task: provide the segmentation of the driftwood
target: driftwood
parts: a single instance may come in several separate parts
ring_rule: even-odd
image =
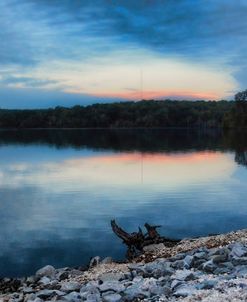
[[[127,255],[127,259],[131,259],[137,256],[139,252],[143,252],[143,248],[148,245],[162,243],[166,246],[171,247],[175,245],[180,241],[168,238],[161,236],[156,229],[162,226],[153,226],[146,223],[144,225],[148,233],[144,234],[140,226],[138,232],[128,233],[118,226],[115,220],[111,220],[111,226],[113,231],[118,237],[122,239],[124,244],[128,246]]]

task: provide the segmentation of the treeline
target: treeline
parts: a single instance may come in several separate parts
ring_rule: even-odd
[[[236,113],[236,102],[220,101],[173,101],[169,100],[161,101],[152,101],[125,102],[102,104],[95,104],[87,106],[75,106],[71,108],[59,107],[48,109],[24,110],[14,110],[0,109],[0,128],[98,128],[145,127],[166,127],[211,128],[234,127],[239,116]],[[241,125],[247,125],[247,115],[245,118],[247,110],[239,105],[241,108],[241,117],[246,119]]]

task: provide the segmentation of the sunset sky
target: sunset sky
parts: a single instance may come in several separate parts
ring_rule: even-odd
[[[247,0],[241,0],[121,0],[117,1],[109,0],[0,0],[0,108],[42,108],[60,105],[67,106],[78,104],[84,105],[99,102],[110,102],[118,100],[161,99],[169,98],[176,99],[231,99],[236,92],[246,88],[247,76]]]

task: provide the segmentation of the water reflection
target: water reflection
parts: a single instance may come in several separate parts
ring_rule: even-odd
[[[117,259],[124,256],[124,248],[112,233],[109,224],[110,219],[115,218],[130,232],[146,221],[163,225],[162,234],[177,238],[215,233],[246,227],[247,209],[245,198],[247,191],[246,185],[247,170],[243,165],[243,154],[245,139],[232,134],[224,134],[220,131],[200,133],[193,131],[136,130],[106,131],[101,130],[31,131],[0,131],[0,192],[1,196],[0,207],[0,269],[1,275],[28,275],[41,266],[49,263],[58,267],[72,265],[86,264],[91,256],[98,254],[102,256],[111,255]]]
[[[162,190],[176,188],[194,183],[208,182],[229,177],[235,169],[235,166],[231,155],[227,153],[204,151],[185,153],[140,153],[136,152],[130,153],[112,153],[92,152],[91,156],[86,153],[82,154],[78,152],[74,154],[64,152],[63,157],[55,158],[49,155],[49,149],[43,150],[48,157],[40,159],[40,155],[35,153],[35,149],[33,149],[33,156],[31,161],[26,155],[26,148],[18,148],[19,155],[16,160],[12,156],[12,152],[9,153],[10,159],[5,158],[1,165],[1,183],[0,187],[16,188],[26,186],[38,186],[54,192],[79,191],[83,188],[92,188],[105,189],[109,187],[117,186],[118,190],[123,189],[139,188],[145,190],[141,185],[146,184],[155,187],[162,187]]]
[[[235,160],[238,164],[242,165],[247,166],[247,150],[245,151],[237,151],[235,155]]]

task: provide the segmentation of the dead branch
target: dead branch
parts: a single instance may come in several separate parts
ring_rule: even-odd
[[[144,234],[143,234],[142,230],[139,226],[139,231],[137,232],[129,233],[125,231],[120,227],[117,224],[115,220],[111,220],[111,226],[113,231],[117,236],[123,240],[123,243],[127,245],[128,249],[127,254],[127,258],[130,259],[136,257],[139,253],[143,251],[143,247],[148,245],[160,243],[165,243],[163,244],[170,247],[175,245],[180,241],[178,240],[171,239],[161,236],[156,229],[162,226],[154,226],[150,225],[147,223],[144,225],[148,233]]]

